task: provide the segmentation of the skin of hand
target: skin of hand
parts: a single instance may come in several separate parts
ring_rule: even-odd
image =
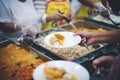
[[[120,29],[116,29],[118,30],[114,30],[102,32],[97,33],[85,32],[79,31],[74,34],[74,36],[78,35],[82,37],[82,38],[86,38],[87,39],[80,42],[83,43],[85,42],[88,46],[89,45],[97,43],[113,43],[120,42],[120,36],[119,32],[120,34]]]
[[[82,44],[85,43],[88,45],[94,44],[95,42],[95,38],[93,36],[94,34],[90,32],[83,32],[79,31],[81,32],[77,32],[73,35],[75,36],[80,35],[82,37],[82,41],[81,41],[80,45],[84,45]]]
[[[99,67],[101,71],[105,74],[109,74],[108,73],[110,70],[115,58],[114,56],[103,56],[101,57],[100,57],[94,60],[92,64],[92,65],[95,70],[98,66]]]
[[[120,54],[118,54],[115,59],[112,65],[108,75],[107,78],[107,80],[120,80]]]
[[[100,69],[103,71],[107,71],[105,72],[109,71],[110,68],[115,58],[114,56],[103,56],[99,58],[98,58],[95,60],[94,60],[92,64],[95,69],[97,66],[101,68]]]
[[[74,18],[74,16],[72,10],[70,10],[68,16],[69,21],[70,20]]]
[[[51,14],[47,16],[47,22],[54,20],[59,21],[57,20],[62,20],[63,18],[63,14],[62,14],[58,12],[57,13]]]
[[[114,14],[113,13],[108,1],[106,0],[101,0],[103,5],[110,11],[110,13]]]
[[[25,35],[28,35],[26,34],[33,36],[37,33],[37,30],[33,27],[35,26],[23,25],[23,27],[21,27],[23,32],[24,32]]]

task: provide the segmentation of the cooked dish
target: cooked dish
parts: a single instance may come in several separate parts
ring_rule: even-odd
[[[7,46],[3,47],[0,48],[0,79],[3,80],[30,80],[32,78],[33,70],[40,64],[45,62],[44,60],[40,59],[38,59],[30,53],[30,51],[21,47],[17,46],[13,44],[8,44]]]
[[[40,44],[44,47],[56,53],[56,55],[58,55],[63,58],[69,60],[73,60],[86,54],[94,50],[96,49],[92,46],[92,45],[87,47],[89,48],[89,50],[86,48],[79,45],[76,45],[72,47],[68,48],[56,48],[48,46],[47,44],[42,41],[41,42]]]
[[[61,34],[57,34],[57,33],[53,35],[54,36],[50,38],[50,44],[53,45],[55,45],[58,41],[59,45],[62,45],[64,41],[65,37]]]
[[[77,80],[77,77],[73,74],[66,72],[64,69],[55,67],[47,66],[45,66],[44,71],[45,76],[45,80]]]
[[[86,23],[78,23],[73,25],[77,26],[76,27],[78,31],[91,32],[97,33],[98,32],[102,32],[107,31],[101,27],[103,26],[90,25],[92,24]],[[75,32],[75,30],[70,26],[65,27],[67,26],[63,27],[65,29],[72,32]]]

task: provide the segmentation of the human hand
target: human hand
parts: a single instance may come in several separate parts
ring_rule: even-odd
[[[37,32],[37,31],[34,26],[24,25],[26,26],[22,28],[22,31],[25,32],[26,36],[28,33],[28,35],[35,36]]]
[[[106,71],[107,72],[110,68],[112,64],[115,57],[113,56],[103,56],[99,58],[98,58],[95,60],[94,60],[92,64],[95,69],[97,66],[101,68],[100,69],[103,71]]]
[[[70,20],[72,20],[73,19],[75,15],[73,13],[71,9],[68,14],[69,21]]]
[[[62,14],[58,12],[50,15],[48,16],[50,16],[52,20],[56,20],[56,21],[64,19],[63,18],[63,14]]]
[[[104,6],[101,2],[96,2],[95,4],[94,2],[94,7],[93,8],[95,11],[96,12],[100,13],[103,17],[107,17],[107,19],[110,15],[110,10]]]
[[[88,45],[94,44],[95,42],[94,33],[88,32],[83,32],[79,31],[81,32],[77,32],[73,35],[76,36],[78,35],[82,37],[82,41],[81,41],[80,45],[84,46],[84,42],[85,43]]]
[[[37,32],[37,30],[33,27],[35,26],[25,25],[20,25],[20,24],[16,26],[17,31],[18,30],[21,30],[24,34],[25,35],[29,35],[34,36]]]

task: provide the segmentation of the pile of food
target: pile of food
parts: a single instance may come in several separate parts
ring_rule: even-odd
[[[30,53],[30,51],[24,48],[17,46],[13,44],[9,44],[4,47],[1,47],[0,50],[0,79],[3,80],[30,80],[32,78],[33,70],[40,64],[45,62],[44,60],[40,59],[38,59]]]
[[[62,45],[64,41],[65,37],[61,34],[56,33],[55,35],[54,33],[54,36],[50,38],[50,44],[52,45],[56,45],[54,44],[59,43],[59,45]]]
[[[69,60],[73,60],[82,56],[90,52],[95,50],[95,49],[92,45],[87,47],[89,48],[89,50],[85,47],[79,46],[81,45],[76,45],[72,47],[68,48],[56,48],[48,46],[44,41],[41,41],[39,44],[48,49],[56,53],[56,55],[57,55],[65,59]]]
[[[76,76],[74,74],[66,72],[63,68],[52,67],[47,65],[46,63],[46,66],[44,68],[45,80],[78,80]]]
[[[94,25],[87,23],[78,23],[73,25],[77,26],[76,27],[78,31],[91,32],[97,33],[98,32],[102,32],[107,31],[101,27],[103,26],[100,26]],[[75,32],[75,30],[69,25],[70,26],[62,27],[65,29],[71,32]]]

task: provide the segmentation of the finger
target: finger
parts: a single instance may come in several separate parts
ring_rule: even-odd
[[[73,36],[79,36],[77,35],[81,36],[82,34],[83,33],[78,31],[74,33]]]
[[[108,60],[108,56],[103,56],[93,61],[93,67],[95,68]]]

